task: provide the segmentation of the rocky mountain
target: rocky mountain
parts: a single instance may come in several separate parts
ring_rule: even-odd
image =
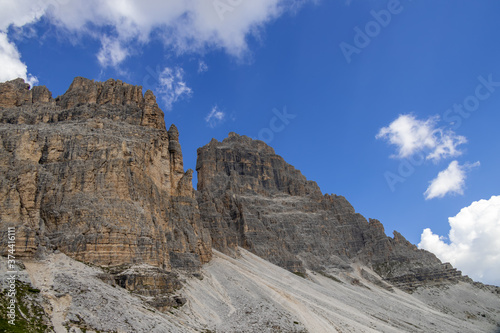
[[[54,99],[46,86],[30,87],[21,79],[0,83],[0,224],[2,255],[6,255],[8,227],[15,227],[19,275],[18,301],[25,310],[21,321],[27,331],[49,331],[181,332],[217,330],[222,332],[287,331],[293,332],[364,331],[427,331],[435,326],[445,332],[493,330],[500,322],[500,289],[473,282],[447,263],[443,263],[431,253],[418,249],[397,232],[388,238],[380,221],[361,217],[343,196],[322,193],[316,183],[308,180],[265,143],[232,133],[220,143],[215,139],[197,151],[198,184],[196,192],[192,185],[192,170],[184,171],[179,133],[174,124],[166,131],[164,116],[152,92],[117,80],[100,82],[76,77],[66,93]],[[356,298],[370,290],[371,296],[359,302],[346,300],[343,306],[371,313],[371,319],[346,312],[340,317],[318,296],[324,293],[331,303],[340,295]],[[416,317],[405,324],[412,302],[422,302]],[[445,302],[445,290],[464,299],[456,302]],[[388,314],[390,302],[399,302],[403,310]],[[130,310],[120,309],[116,299],[123,299]],[[347,330],[330,320],[336,314]],[[310,290],[310,296],[298,291],[301,287]],[[353,324],[350,315],[359,318],[359,324]],[[1,314],[0,327],[7,321]],[[277,284],[281,275],[287,282]],[[310,317],[300,316],[302,308]],[[154,324],[144,325],[141,318]]]
[[[166,131],[163,112],[159,108],[151,91],[142,94],[142,88],[117,81],[96,82],[82,78],[76,78],[65,94],[54,99],[46,87],[30,87],[21,80],[16,80],[0,85],[0,139],[0,217],[2,228],[2,249],[6,249],[6,227],[16,227],[17,255],[33,258],[58,250],[80,261],[109,268],[114,272],[118,283],[135,291],[151,290],[161,296],[180,284],[171,282],[171,269],[185,269],[197,275],[202,264],[211,259],[211,241],[208,231],[202,226],[192,184],[192,170],[184,171],[178,129],[173,125]],[[135,264],[149,264],[153,270],[121,272]],[[159,306],[171,304],[173,300],[160,298],[153,302]]]
[[[198,150],[197,170],[198,174],[198,198],[202,219],[210,231],[214,248],[229,255],[239,248],[244,248],[273,263],[294,272],[304,273],[306,269],[329,274],[351,269],[351,263],[359,261],[371,268],[387,282],[410,291],[424,283],[428,284],[452,283],[464,279],[459,271],[447,264],[443,264],[432,253],[418,249],[396,231],[393,238],[386,236],[383,225],[376,219],[367,220],[357,212],[344,197],[332,194],[323,195],[315,182],[307,180],[300,172],[287,163],[263,142],[232,133],[221,142],[214,140]]]
[[[11,81],[1,85],[0,91],[2,111],[0,122],[1,145],[0,150],[1,171],[0,214],[2,225],[18,227],[19,251],[28,256],[33,256],[40,251],[57,249],[79,260],[97,265],[112,266],[140,262],[163,268],[200,264],[210,261],[211,244],[209,235],[201,224],[194,192],[191,185],[192,171],[184,172],[178,129],[173,125],[166,131],[163,112],[159,109],[151,90],[142,95],[142,89],[119,81],[94,82],[83,78],[76,78],[63,96],[53,99],[46,87],[35,87],[31,90],[22,80]]]

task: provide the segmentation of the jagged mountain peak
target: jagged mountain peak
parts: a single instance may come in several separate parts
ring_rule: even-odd
[[[46,103],[53,102],[52,93],[44,86],[36,86],[31,89],[29,84],[25,83],[24,79],[19,78],[14,80],[9,81],[0,84],[0,107],[13,107],[36,103]]]
[[[4,122],[23,122],[27,123],[48,122],[56,122],[68,118],[73,120],[82,119],[106,119],[124,121],[131,124],[151,127],[161,130],[165,130],[164,113],[159,107],[153,92],[149,90],[143,95],[141,86],[137,86],[125,83],[119,80],[110,79],[104,82],[92,80],[77,76],[73,81],[67,91],[62,95],[54,99],[51,92],[44,86],[36,86],[32,88],[22,79],[17,79],[0,84],[0,106],[7,109],[21,107],[21,111],[29,111],[21,114],[18,109],[15,113],[4,112]]]
[[[63,95],[56,98],[60,106],[68,108],[80,103],[94,103],[102,105],[108,103],[116,105],[120,105],[134,103],[139,104],[144,102],[144,97],[142,93],[142,87],[125,83],[120,80],[109,79],[103,82],[92,80],[82,77],[76,77],[72,82],[68,89]]]
[[[198,171],[198,191],[208,187],[218,186],[222,183],[231,184],[233,191],[242,193],[248,191],[271,195],[281,193],[299,196],[304,195],[314,195],[318,197],[322,195],[320,190],[315,181],[308,181],[299,170],[289,164],[280,156],[275,153],[274,149],[262,141],[253,139],[249,137],[232,132],[221,142],[214,140],[197,151],[198,157],[196,170]]]

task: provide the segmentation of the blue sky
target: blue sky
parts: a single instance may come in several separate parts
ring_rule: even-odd
[[[396,229],[413,243],[436,253],[442,260],[450,261],[472,277],[490,283],[500,284],[500,210],[498,199],[500,184],[499,170],[500,116],[500,42],[498,38],[500,3],[496,1],[413,1],[409,0],[371,1],[204,0],[194,1],[123,1],[119,7],[113,1],[21,0],[17,2],[0,2],[0,81],[21,77],[49,88],[55,96],[63,94],[76,75],[98,80],[119,79],[154,91],[168,125],[175,123],[179,127],[186,168],[195,168],[196,150],[214,138],[221,140],[231,131],[267,141],[286,161],[302,171],[307,178],[316,181],[323,192],[344,195],[362,215],[382,221],[389,236]]]

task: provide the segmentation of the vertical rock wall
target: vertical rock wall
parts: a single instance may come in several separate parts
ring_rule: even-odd
[[[192,184],[192,171],[184,172],[178,130],[173,124],[167,132],[163,115],[151,91],[142,94],[142,88],[113,80],[99,82],[77,77],[66,93],[54,100],[46,87],[31,88],[20,79],[0,84],[0,219],[3,232],[9,226],[16,226],[18,239],[17,246],[18,254],[32,256],[45,249],[57,249],[79,260],[105,266],[139,263],[145,263],[167,269],[189,265],[195,268],[211,259],[211,241],[207,230],[202,227]]]

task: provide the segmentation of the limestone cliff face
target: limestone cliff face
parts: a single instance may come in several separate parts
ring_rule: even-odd
[[[242,247],[290,271],[303,272],[305,268],[325,272],[349,270],[352,262],[359,261],[372,267],[383,277],[397,285],[410,290],[422,281],[429,283],[459,279],[461,274],[448,265],[444,265],[431,253],[418,249],[396,231],[393,238],[386,236],[382,224],[376,220],[368,221],[355,210],[344,197],[335,195],[323,195],[315,182],[308,181],[300,172],[286,162],[264,143],[232,133],[221,142],[214,140],[198,150],[198,197],[202,218],[206,227],[210,229],[213,246],[220,251],[231,254]]]
[[[57,249],[79,260],[103,266],[143,263],[164,269],[179,267],[196,267],[210,260],[212,244],[208,231],[202,226],[194,190],[191,185],[192,170],[184,171],[178,131],[173,124],[167,132],[163,115],[151,90],[142,95],[142,88],[113,80],[99,82],[77,77],[65,94],[54,99],[46,87],[31,88],[20,79],[0,84],[0,218],[3,232],[9,225],[17,228],[17,253],[32,257],[39,251]]]

